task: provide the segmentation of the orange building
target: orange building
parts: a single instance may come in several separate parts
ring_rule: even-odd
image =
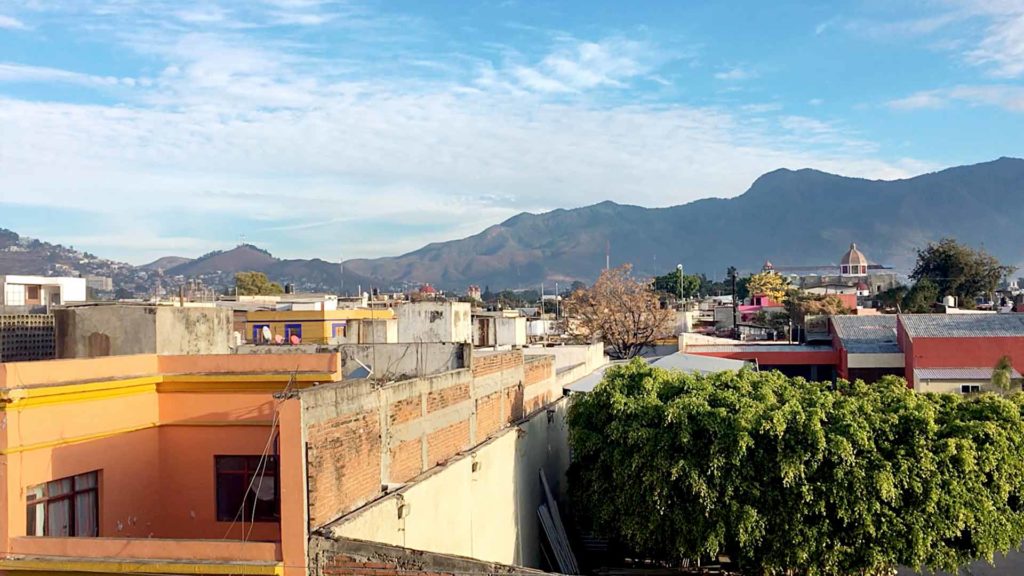
[[[338,354],[273,356],[167,356],[145,355],[0,364],[0,573],[21,574],[39,572],[242,574],[282,574],[289,554],[285,541],[298,542],[296,566],[305,564],[303,518],[291,523],[299,527],[294,535],[281,528],[291,514],[302,514],[303,506],[283,506],[281,502],[304,500],[305,487],[282,476],[279,470],[298,469],[298,442],[279,425],[277,392],[341,379]]]
[[[0,576],[115,574],[227,574],[270,576],[365,574],[386,565],[407,574],[525,572],[511,565],[538,567],[543,563],[536,514],[542,498],[536,471],[545,468],[556,488],[568,463],[563,384],[579,370],[556,371],[554,355],[527,356],[520,350],[472,354],[470,347],[423,343],[380,345],[382,355],[417,358],[415,376],[343,380],[341,353],[166,356],[141,355],[0,364]],[[422,371],[432,346],[446,361]],[[401,534],[403,551],[393,547]]]

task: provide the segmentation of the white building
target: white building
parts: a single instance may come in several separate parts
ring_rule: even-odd
[[[396,308],[398,324],[398,338],[401,343],[414,342],[472,343],[473,335],[470,304],[463,302],[448,302],[424,301],[402,304]]]
[[[2,288],[0,292],[0,305],[6,308],[15,307],[33,308],[38,307],[47,307],[69,303],[82,302],[86,301],[86,282],[85,278],[31,276],[23,275],[6,275],[0,277],[0,284]]]
[[[473,314],[473,345],[479,347],[521,347],[527,344],[527,319],[516,310],[506,310],[495,312],[480,312]]]

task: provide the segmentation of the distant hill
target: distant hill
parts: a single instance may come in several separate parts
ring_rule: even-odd
[[[165,275],[172,276],[219,278],[221,286],[233,285],[233,277],[236,272],[251,271],[264,272],[271,280],[283,283],[295,283],[299,290],[321,290],[338,291],[342,290],[341,275],[342,271],[339,264],[317,259],[305,260],[301,259],[289,260],[278,259],[269,252],[250,244],[242,244],[230,250],[212,252],[193,260],[189,260],[164,271]],[[347,292],[355,292],[360,285],[365,292],[373,284],[368,278],[345,269],[344,287]]]
[[[139,266],[139,268],[147,271],[168,270],[175,267],[193,261],[190,258],[174,256],[166,256],[144,265]]]
[[[813,170],[777,170],[759,177],[743,195],[729,199],[705,199],[678,206],[651,209],[608,202],[571,210],[556,210],[541,214],[523,213],[468,238],[431,244],[402,256],[345,262],[345,266],[362,275],[396,282],[411,281],[461,288],[470,283],[499,287],[534,286],[544,281],[594,280],[604,266],[606,248],[609,244],[611,265],[631,262],[640,274],[664,273],[682,262],[687,271],[722,276],[729,265],[748,271],[758,269],[766,258],[781,266],[836,264],[852,241],[874,262],[905,268],[913,264],[915,248],[947,235],[969,244],[983,247],[1006,263],[1024,265],[1024,159],[1002,158],[992,162],[949,169],[902,180],[884,181],[844,177]]]
[[[352,260],[344,262],[344,289],[349,292],[374,286],[392,288],[427,282],[443,288],[464,289],[469,283],[496,288],[536,287],[542,282],[594,281],[604,266],[607,246],[612,265],[630,262],[638,274],[666,273],[682,262],[687,272],[701,272],[721,278],[729,265],[742,271],[758,270],[766,258],[778,267],[834,265],[854,241],[871,262],[906,268],[913,264],[915,249],[946,235],[987,250],[1004,262],[1024,269],[1024,159],[1002,158],[991,162],[954,168],[903,180],[885,181],[843,177],[810,169],[773,171],[758,178],[744,194],[730,199],[706,199],[668,208],[647,208],[604,202],[587,207],[536,214],[522,213],[468,238],[432,244],[397,257]],[[178,276],[202,279],[207,286],[229,287],[236,271],[263,271],[275,282],[294,283],[299,290],[339,291],[343,285],[339,264],[320,260],[283,260],[249,243],[195,258],[166,257],[139,268],[0,230],[0,273],[48,274],[91,273],[113,276],[140,293],[157,283],[165,288],[173,286]]]

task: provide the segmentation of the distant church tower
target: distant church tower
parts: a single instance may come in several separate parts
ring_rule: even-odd
[[[762,268],[762,273],[766,273],[775,274],[776,272],[774,265],[769,261],[771,260],[766,260]]]
[[[840,262],[840,275],[846,277],[858,277],[867,276],[868,272],[868,261],[864,254],[858,250],[855,243],[851,243],[849,251],[843,256]]]

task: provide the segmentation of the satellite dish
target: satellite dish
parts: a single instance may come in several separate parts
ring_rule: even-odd
[[[263,326],[261,332],[262,337],[263,341],[268,343],[273,340],[273,336],[271,331],[268,326]]]

